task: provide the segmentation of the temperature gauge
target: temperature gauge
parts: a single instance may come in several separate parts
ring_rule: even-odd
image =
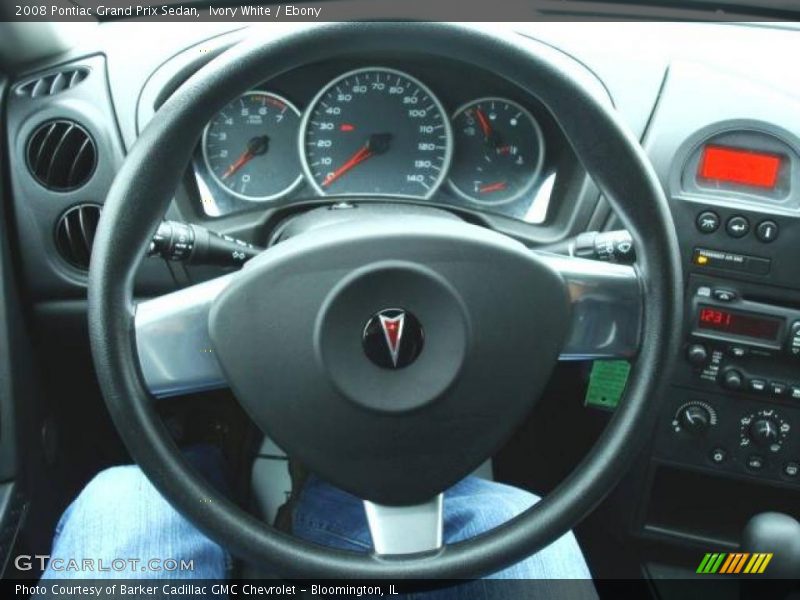
[[[451,188],[462,197],[472,202],[491,205],[506,204],[518,199],[531,189],[541,171],[544,158],[544,140],[540,126],[527,110],[513,101],[501,98],[490,97],[473,101],[458,109],[453,116],[454,152],[449,181]]]

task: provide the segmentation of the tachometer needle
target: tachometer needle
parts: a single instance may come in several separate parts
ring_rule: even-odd
[[[392,136],[388,133],[380,133],[371,135],[367,142],[363,146],[338,168],[327,176],[321,184],[324,188],[328,186],[355,167],[373,156],[385,153],[389,148],[389,143]]]
[[[256,156],[265,154],[268,148],[269,139],[267,135],[258,137],[252,138],[248,143],[247,149],[229,166],[221,177],[221,179],[225,179],[234,174]]]
[[[506,188],[506,183],[501,181],[502,182],[497,182],[479,187],[478,191],[482,194],[505,190]]]

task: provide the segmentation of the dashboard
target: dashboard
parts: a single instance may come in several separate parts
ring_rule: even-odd
[[[654,424],[652,443],[614,503],[618,510],[608,521],[647,541],[734,548],[741,526],[753,512],[775,508],[796,515],[800,500],[800,267],[797,257],[800,229],[800,71],[788,69],[773,57],[796,55],[798,31],[759,26],[644,23],[541,23],[516,25],[507,35],[535,39],[570,58],[572,76],[581,77],[616,108],[647,154],[667,196],[678,234],[686,279],[685,348]],[[349,56],[299,66],[236,97],[206,126],[166,218],[194,223],[264,246],[286,218],[313,207],[388,201],[434,206],[510,235],[531,247],[550,247],[587,232],[624,229],[576,158],[558,126],[533,93],[465,61],[447,61],[410,53]],[[246,32],[212,23],[203,34],[176,29],[133,56],[129,49],[147,25],[103,24],[104,38],[17,76],[8,91],[6,140],[12,166],[8,179],[22,279],[46,331],[62,331],[64,322],[83,322],[92,223],[125,155],[171,93],[209,60],[244,37]],[[151,259],[144,261],[137,283],[140,296],[156,295],[220,275],[220,269],[193,268]],[[75,154],[73,161],[50,161],[55,174],[61,164],[75,165],[54,181],[29,150],[49,132],[62,136]],[[52,94],[33,97],[25,91],[56,81],[60,73],[77,83]],[[581,411],[567,429],[586,416],[577,391],[553,412],[554,423],[571,402]],[[547,473],[553,456],[530,451],[526,457]],[[69,364],[73,352],[58,353],[58,364]]]
[[[308,198],[400,199],[492,212],[530,223],[543,223],[556,179],[563,141],[548,112],[532,97],[506,81],[468,65],[410,57],[399,60],[386,57],[367,63],[359,59],[304,66],[235,97],[206,127],[193,162],[198,200],[206,216],[215,217],[289,204]]]

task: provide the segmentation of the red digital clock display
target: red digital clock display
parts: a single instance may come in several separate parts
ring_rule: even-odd
[[[773,341],[777,340],[783,320],[778,318],[768,317],[751,313],[736,312],[709,306],[700,306],[697,325],[699,329],[712,330],[728,334]]]

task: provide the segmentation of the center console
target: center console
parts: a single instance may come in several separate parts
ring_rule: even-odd
[[[691,66],[678,66],[666,86],[650,137],[644,142],[665,185],[680,244],[685,277],[684,344],[657,421],[646,485],[646,502],[637,524],[644,534],[715,548],[736,547],[744,524],[757,512],[774,510],[800,517],[800,129],[800,105],[788,96],[775,94],[767,104],[759,103],[743,82]],[[714,89],[738,90],[724,99]]]

